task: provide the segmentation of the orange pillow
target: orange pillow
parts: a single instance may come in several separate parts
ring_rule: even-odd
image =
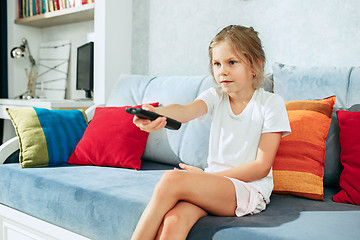
[[[291,101],[286,103],[287,112],[288,114],[292,133],[282,139],[273,165],[274,193],[283,194],[289,194],[317,200],[323,200],[323,189],[324,163],[327,134],[330,126],[331,118],[336,97],[333,96],[322,100]]]

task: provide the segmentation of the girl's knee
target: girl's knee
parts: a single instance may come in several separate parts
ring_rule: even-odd
[[[183,173],[184,172],[176,170],[172,170],[164,173],[160,181],[163,181],[164,183],[171,184],[177,183],[180,179],[182,177]]]
[[[175,210],[177,209],[174,209],[170,211],[165,215],[163,223],[163,234],[170,235],[168,236],[173,236],[181,234],[185,232],[186,233],[187,232],[186,230],[187,222],[185,218],[181,213],[182,212]]]
[[[178,187],[181,183],[181,175],[180,171],[169,171],[165,172],[158,183],[156,184],[154,192],[155,193],[162,196],[167,196],[176,194],[179,188]]]
[[[178,225],[181,221],[182,219],[181,212],[178,211],[173,209],[174,210],[169,211],[165,216],[164,219],[164,223],[169,226]]]

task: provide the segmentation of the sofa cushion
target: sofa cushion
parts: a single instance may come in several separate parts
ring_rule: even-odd
[[[355,204],[360,205],[360,162],[359,158],[360,154],[360,112],[355,112],[338,110],[337,113],[339,123],[340,131],[339,137],[340,135],[341,155],[340,153],[341,162],[344,167],[340,177],[340,186],[342,190],[333,197],[334,201],[338,202]]]
[[[126,105],[123,107],[100,107],[96,108],[94,116],[85,132],[83,137],[77,145],[75,150],[68,161],[69,164],[78,165],[90,165],[107,166],[140,169],[141,163],[141,157],[144,151],[148,135],[148,133],[141,130],[133,124],[133,116],[125,112]],[[152,106],[158,106],[158,103],[153,103]],[[136,107],[141,107],[141,105],[137,105]]]
[[[175,103],[184,104],[194,100],[201,92],[216,84],[212,77],[208,76],[155,77],[131,75],[122,75],[117,82],[106,104],[108,106],[135,105],[142,104],[148,102],[158,102],[164,106]],[[164,129],[149,134],[145,150],[143,155],[143,159],[164,163],[176,166],[181,162],[203,168],[207,165],[208,143],[211,120],[207,118],[203,120],[194,120],[188,123],[182,125],[180,129],[176,131]]]
[[[165,170],[151,170],[137,171],[132,169],[92,166],[78,166],[68,165],[51,168],[33,168],[21,169],[18,164],[5,164],[0,166],[0,203],[4,204],[27,214],[95,240],[129,239],[141,214],[149,201],[155,185],[160,179]]]
[[[332,201],[331,198],[336,191],[330,188],[324,188],[324,201],[317,201],[303,198],[283,196],[271,196],[271,201],[266,210],[258,214],[239,218],[231,217],[208,216],[200,219],[191,230],[187,239],[191,240],[204,239],[214,239],[218,240],[223,239],[290,239],[294,240],[313,239],[357,239],[360,233],[358,226],[360,225],[360,206],[345,204],[339,204]]]
[[[335,102],[335,96],[320,100],[312,100],[294,101],[286,102],[286,106],[289,118],[292,133],[282,138],[279,147],[273,166],[274,192],[284,194],[290,194],[319,200],[323,200],[323,185],[324,163],[326,140],[333,110],[333,106]]]
[[[6,109],[9,115],[15,128],[19,141],[20,152],[19,161],[23,168],[32,167],[42,167],[66,164],[68,159],[74,150],[78,142],[82,137],[87,125],[87,119],[83,110],[51,110],[40,108],[30,108]]]
[[[136,171],[132,169],[90,166],[74,166],[70,165],[53,168],[35,168],[21,169],[18,164],[10,164],[0,165],[0,203],[21,211],[94,240],[110,240],[114,239],[125,240],[129,239],[143,211],[150,199],[155,185],[166,170],[153,170],[154,168],[172,169],[172,166],[143,161],[141,168],[145,170]],[[281,196],[272,196],[271,201],[266,210],[253,216],[237,217],[227,217],[207,216],[199,220],[190,232],[188,240],[217,239],[350,239],[356,239],[360,234],[360,206],[336,203],[330,200],[334,192],[329,189],[325,189],[325,201],[321,202],[302,198]]]
[[[339,130],[338,121],[336,111],[344,108],[334,108],[333,113],[331,118],[331,122],[326,141],[325,163],[324,172],[324,179],[323,177],[324,186],[333,187],[339,187],[340,174],[342,170],[342,166],[340,162],[340,153]]]

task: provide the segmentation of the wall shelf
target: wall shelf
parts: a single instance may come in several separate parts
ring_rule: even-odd
[[[16,19],[14,23],[18,24],[40,28],[42,28],[66,24],[84,21],[94,20],[94,11],[95,3],[91,3],[74,8],[70,8],[62,10],[59,10],[38,15],[24,18]]]

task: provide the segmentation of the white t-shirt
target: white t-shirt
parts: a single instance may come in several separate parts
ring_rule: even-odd
[[[245,108],[239,115],[235,115],[231,108],[228,94],[224,93],[220,87],[216,88],[211,88],[203,92],[197,99],[204,101],[207,105],[208,113],[212,118],[212,123],[210,133],[209,145],[208,166],[205,170],[207,172],[216,172],[225,170],[239,166],[250,162],[255,161],[261,134],[271,132],[282,132],[283,137],[291,132],[287,113],[284,101],[279,95],[268,92],[261,88],[256,90],[251,99]],[[273,185],[272,168],[269,173],[265,178],[255,181],[249,183],[259,191],[268,203],[270,202],[270,196],[273,189]]]

